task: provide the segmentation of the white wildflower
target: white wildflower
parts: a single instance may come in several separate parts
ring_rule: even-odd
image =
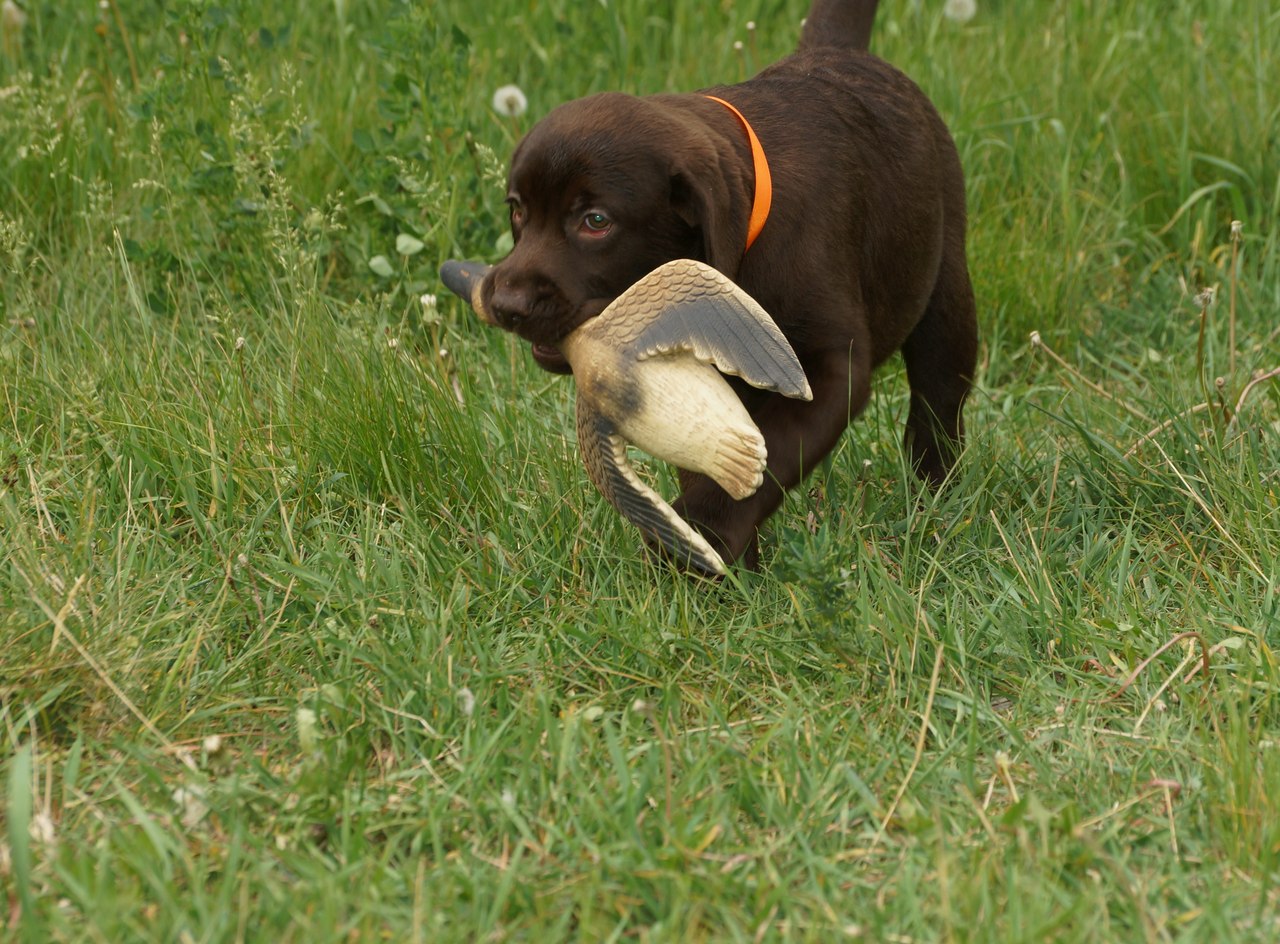
[[[203,750],[206,756],[212,757],[220,753],[223,747],[223,740],[221,735],[217,734],[213,734],[205,737],[202,743]]]
[[[509,84],[499,88],[493,95],[492,104],[495,111],[508,117],[518,117],[526,112],[528,103],[525,95],[519,87],[513,84]]]
[[[736,40],[733,44],[733,50],[741,52],[744,48],[744,43],[740,40]]]
[[[957,23],[965,23],[972,19],[977,13],[977,7],[976,0],[947,0],[944,7],[944,16]]]
[[[425,309],[433,310],[437,307],[438,299],[436,294],[426,293],[420,296],[420,302]]]
[[[56,839],[56,833],[53,819],[47,810],[43,810],[33,813],[28,831],[31,838],[41,845],[52,845]]]
[[[234,350],[238,352],[242,350],[246,344],[246,338],[243,336],[237,336],[234,343]]]
[[[295,717],[300,745],[304,751],[311,752],[316,748],[318,742],[317,721],[317,716],[314,710],[304,707],[299,707],[295,713]]]
[[[171,795],[172,802],[179,808],[182,825],[189,829],[193,828],[205,818],[208,812],[208,807],[205,801],[205,793],[202,787],[195,785],[176,788]]]
[[[464,686],[457,690],[456,695],[459,707],[464,716],[469,717],[473,714],[476,702],[475,696],[469,688]]]

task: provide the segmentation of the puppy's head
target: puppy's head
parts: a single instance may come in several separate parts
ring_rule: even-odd
[[[741,244],[729,190],[714,143],[694,116],[673,104],[607,92],[559,106],[536,126],[515,151],[509,176],[507,200],[514,243],[513,251],[490,271],[481,290],[484,307],[500,325],[531,342],[535,360],[550,371],[569,371],[556,345],[583,322],[596,315],[640,277],[673,258],[697,258],[723,268],[737,259],[716,260]]]

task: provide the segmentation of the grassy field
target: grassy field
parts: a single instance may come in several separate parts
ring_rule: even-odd
[[[907,475],[899,443],[907,390],[897,363],[881,372],[872,405],[826,466],[770,521],[761,569],[710,586],[645,560],[635,533],[589,487],[572,436],[572,383],[538,371],[520,344],[483,327],[435,281],[441,259],[502,255],[504,164],[517,137],[557,102],[595,90],[678,91],[746,76],[794,46],[803,0],[516,0],[259,4],[242,0],[26,2],[0,52],[0,939],[28,942],[415,941],[1275,941],[1280,930],[1280,379],[1251,379],[1280,367],[1280,18],[1272,1],[983,0],[968,24],[944,19],[941,0],[884,0],[873,47],[924,86],[952,127],[969,177],[971,262],[984,336],[967,452],[950,490],[931,496]],[[526,115],[496,115],[490,96],[509,82],[529,95]]]

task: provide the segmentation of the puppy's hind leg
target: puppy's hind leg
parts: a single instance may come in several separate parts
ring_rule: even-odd
[[[975,300],[966,264],[961,237],[961,249],[944,253],[937,280],[923,316],[902,347],[911,392],[905,442],[916,474],[934,486],[941,484],[958,456],[964,437],[963,405],[971,385],[977,357],[977,324]]]

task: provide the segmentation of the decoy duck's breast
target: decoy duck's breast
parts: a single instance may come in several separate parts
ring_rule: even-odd
[[[642,367],[607,344],[592,343],[579,332],[566,339],[561,349],[572,366],[579,398],[616,423],[621,423],[641,409],[644,401],[641,376],[637,373]]]

